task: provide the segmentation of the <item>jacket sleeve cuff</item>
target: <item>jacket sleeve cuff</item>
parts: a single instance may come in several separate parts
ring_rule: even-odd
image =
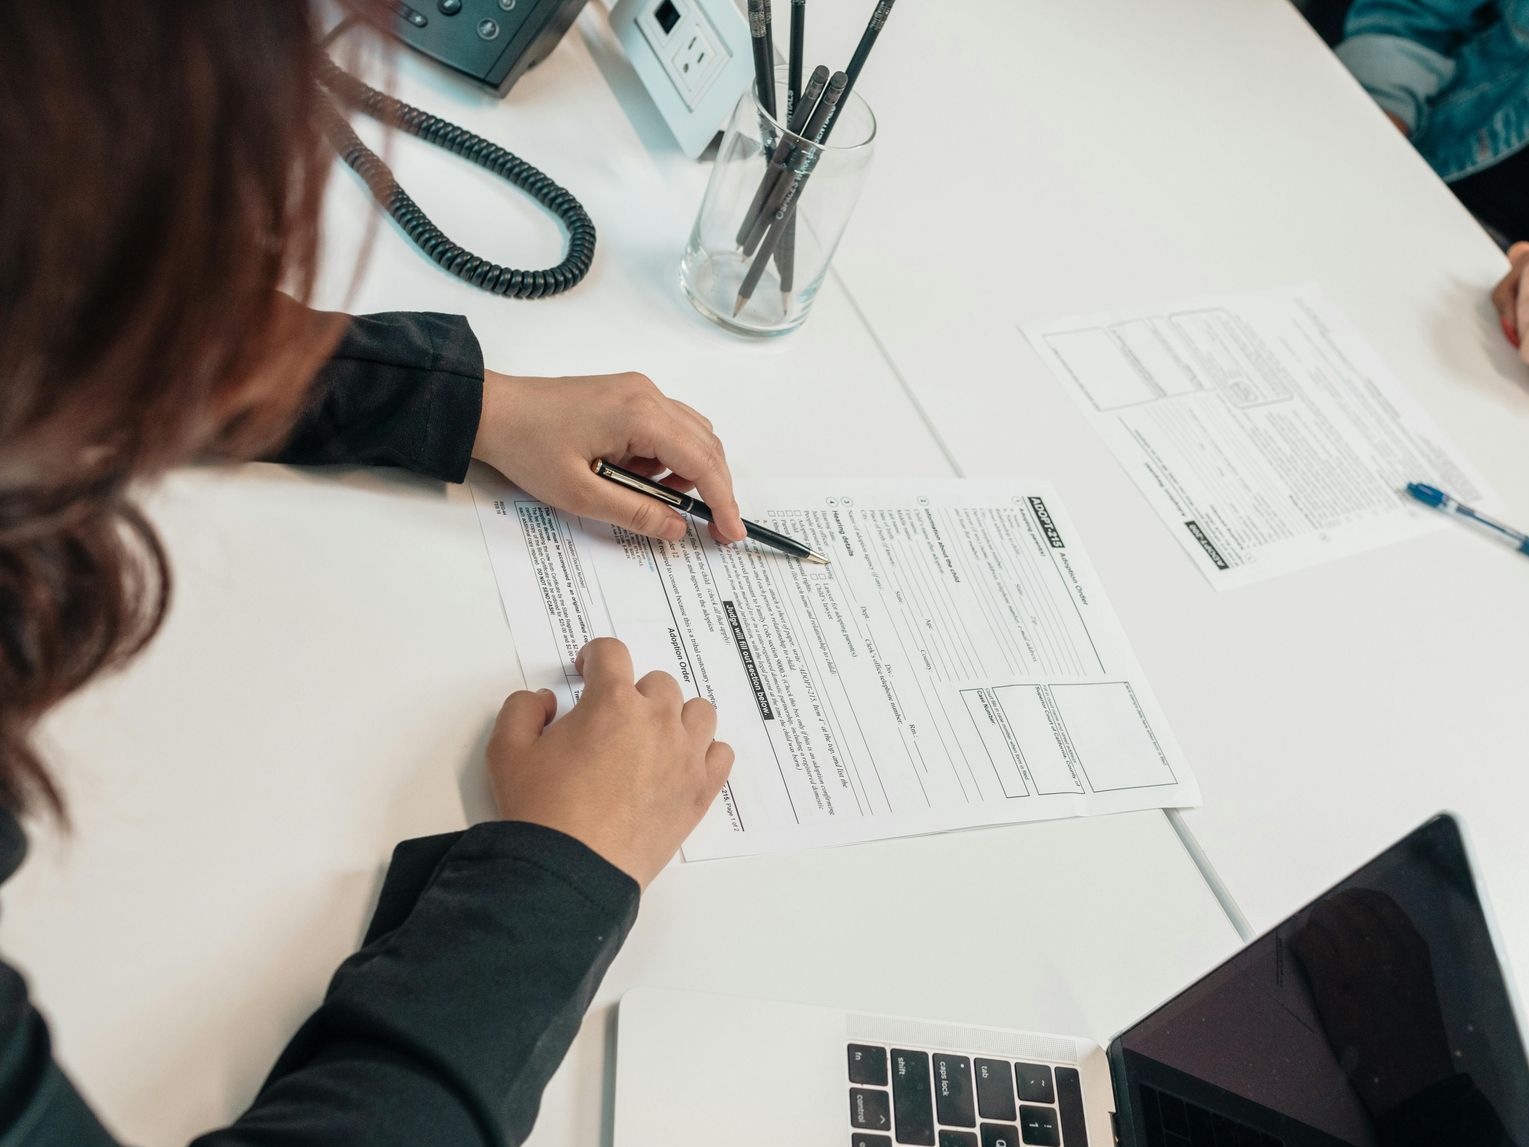
[[[433,878],[442,861],[465,833],[454,832],[403,841],[395,847],[363,945],[369,945],[402,925]]]
[[[505,821],[483,823],[469,828],[451,848],[445,859],[449,863],[495,860],[512,860],[533,865],[560,879],[602,909],[621,915],[633,912],[640,890],[636,880],[575,838],[554,829],[528,822]]]
[[[426,314],[420,316],[431,344],[430,407],[427,422],[425,450],[433,469],[446,480],[459,483],[465,479],[481,415],[485,373],[480,344],[465,319],[459,316]]]
[[[512,821],[483,823],[464,831],[406,840],[396,845],[363,946],[370,945],[403,924],[444,863],[514,860],[532,864],[572,887],[597,906],[619,916],[629,912],[640,891],[635,880],[577,840],[561,832],[534,823]]]
[[[466,475],[479,425],[484,380],[483,361],[478,342],[465,317],[444,314],[399,312],[348,318],[343,335],[314,380],[308,399],[285,444],[270,455],[270,460],[303,465],[392,465],[444,481],[461,482]]]
[[[1339,58],[1381,108],[1398,117],[1412,136],[1423,129],[1429,102],[1453,79],[1457,65],[1450,58],[1405,37],[1375,33],[1363,33],[1344,40],[1335,50]]]

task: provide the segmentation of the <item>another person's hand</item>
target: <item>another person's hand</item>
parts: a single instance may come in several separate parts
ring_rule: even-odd
[[[717,542],[739,541],[745,537],[722,444],[707,419],[685,404],[665,396],[642,374],[563,378],[513,377],[486,371],[482,417],[472,453],[540,500],[575,514],[608,521],[649,537],[677,541],[686,531],[685,519],[662,503],[594,475],[590,465],[597,457],[655,479],[683,493],[695,488],[717,516],[709,531]]]
[[[626,646],[614,638],[599,638],[586,645],[575,661],[586,687],[576,707],[556,721],[556,701],[550,692],[516,692],[505,701],[486,751],[487,768],[498,811],[503,818],[537,823],[573,836],[646,888],[697,825],[729,774],[735,754],[726,743],[715,741],[716,711],[706,699],[685,700],[677,682],[666,673],[654,672],[633,683],[634,668]]]
[[[1497,284],[1492,293],[1492,300],[1499,314],[1504,334],[1519,351],[1525,362],[1529,364],[1529,286],[1524,285],[1525,272],[1529,265],[1529,242],[1517,242],[1509,249],[1508,256],[1512,265],[1509,273]]]

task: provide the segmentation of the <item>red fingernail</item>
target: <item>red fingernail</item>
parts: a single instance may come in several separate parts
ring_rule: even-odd
[[[1505,315],[1500,317],[1501,328],[1509,342],[1517,349],[1521,346],[1521,340],[1518,332],[1513,322],[1508,316]]]

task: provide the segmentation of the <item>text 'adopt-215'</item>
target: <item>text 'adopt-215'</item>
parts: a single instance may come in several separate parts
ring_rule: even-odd
[[[787,304],[794,275],[795,212],[823,146],[830,138],[838,111],[849,96],[890,13],[894,0],[879,0],[847,68],[830,75],[827,67],[816,67],[804,90],[801,82],[806,0],[792,0],[786,134],[770,146],[772,133],[766,126],[767,169],[737,234],[738,249],[754,258],[741,284],[733,312],[736,317],[748,303],[773,256],[780,273],[783,306]],[[767,117],[775,117],[770,0],[748,0],[758,99]]]

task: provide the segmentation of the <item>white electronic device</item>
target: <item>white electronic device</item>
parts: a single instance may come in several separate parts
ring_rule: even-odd
[[[1085,1038],[941,1023],[659,989],[631,990],[620,1004],[613,1137],[615,1147],[1346,1147],[1426,1142],[1441,1147],[1494,1147],[1529,1143],[1529,1071],[1511,978],[1458,821],[1436,817],[1103,1046]],[[1025,913],[1023,884],[994,896],[992,911]],[[932,975],[963,975],[962,947],[951,943],[947,968]],[[1122,964],[1130,963],[1130,935],[1120,936]],[[1023,951],[1016,953],[1015,978],[1026,975]],[[929,922],[912,918],[895,926],[924,928]],[[995,1007],[1009,985],[994,983]]]
[[[618,0],[611,12],[611,25],[644,85],[685,154],[695,157],[703,153],[754,78],[748,22],[733,0]]]

